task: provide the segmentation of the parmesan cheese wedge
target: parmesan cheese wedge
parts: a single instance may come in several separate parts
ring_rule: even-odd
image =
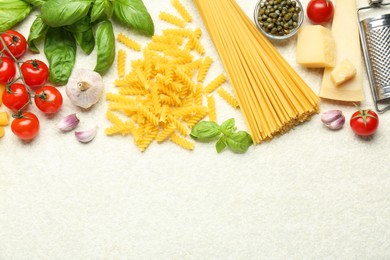
[[[332,79],[331,74],[333,68],[325,68],[323,76],[322,83],[319,95],[322,98],[351,102],[359,102],[365,100],[364,95],[362,73],[362,60],[360,46],[356,0],[340,0],[335,2],[335,12],[331,31],[332,31],[336,46],[336,68],[343,60],[347,59],[352,63],[356,70],[356,75],[350,80],[344,83],[342,87],[338,87]]]
[[[344,60],[339,63],[337,67],[335,67],[331,73],[331,77],[336,86],[340,86],[341,85],[345,82],[353,78],[356,74],[356,70],[353,64],[347,59]]]

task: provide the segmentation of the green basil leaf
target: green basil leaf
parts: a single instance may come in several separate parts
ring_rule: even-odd
[[[64,26],[64,29],[74,33],[82,33],[86,31],[91,29],[91,22],[89,17],[87,15],[76,22],[70,25]]]
[[[100,20],[104,20],[109,19],[111,18],[113,13],[114,7],[112,1],[114,0],[95,0],[95,1],[92,8],[90,16],[91,16],[91,22],[94,22]]]
[[[217,153],[221,153],[226,147],[227,146],[226,142],[226,138],[227,137],[223,136],[217,141],[216,146]]]
[[[231,135],[236,129],[235,125],[235,121],[234,117],[223,122],[220,127],[222,133],[223,133],[227,136]]]
[[[111,66],[114,61],[115,57],[115,36],[113,31],[113,27],[111,22],[107,20],[100,22],[97,26],[96,33],[97,55],[97,62],[94,70],[99,73],[103,73],[107,71]]]
[[[190,135],[192,138],[200,141],[207,142],[216,139],[221,133],[219,126],[215,122],[211,121],[202,121],[195,125],[192,129]]]
[[[62,28],[51,28],[47,31],[44,46],[44,51],[47,58],[49,62],[49,67],[50,71],[49,74],[50,80],[53,84],[57,84],[62,85],[66,84],[68,80],[74,66],[76,53],[76,43],[74,38],[72,34],[66,30]]]
[[[45,36],[47,31],[49,27],[45,24],[43,22],[40,15],[39,14],[33,22],[30,28],[30,32],[27,40],[29,47],[30,50],[36,53],[40,53],[39,49],[36,47],[36,43],[37,41]]]
[[[41,6],[41,13],[44,23],[51,27],[59,27],[72,24],[79,20],[87,15],[92,4],[93,0],[66,0],[68,1],[60,0],[48,0]]]
[[[93,32],[92,28],[82,33],[73,33],[75,39],[77,43],[85,53],[89,55],[93,50],[95,46],[95,41]]]
[[[114,14],[117,19],[122,23],[131,28],[134,29],[140,33],[150,36],[154,35],[154,26],[153,21],[145,6],[141,0],[116,0],[112,3],[114,3]]]
[[[23,0],[26,2],[34,6],[39,7],[43,5],[46,1],[47,0]]]
[[[245,153],[248,149],[253,143],[253,141],[251,137],[247,132],[243,131],[239,131],[239,132],[231,134],[231,135],[226,137],[226,143],[230,150],[231,150],[236,153]]]
[[[3,32],[9,29],[10,29],[20,22],[24,20],[30,13],[33,7],[29,4],[21,0],[1,0],[0,3],[1,6],[0,11],[0,32]]]

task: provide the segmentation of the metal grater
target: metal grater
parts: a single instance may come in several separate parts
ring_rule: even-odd
[[[390,109],[390,13],[368,18],[361,20],[360,17],[362,11],[372,11],[385,10],[384,6],[389,5],[390,7],[390,3],[383,3],[383,0],[369,0],[369,6],[363,7],[358,9],[359,26],[361,43],[365,61],[369,82],[376,110],[380,113],[384,112]]]

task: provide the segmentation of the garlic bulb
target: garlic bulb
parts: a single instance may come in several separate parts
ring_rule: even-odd
[[[104,87],[103,80],[99,73],[88,69],[78,69],[73,72],[65,88],[66,93],[69,98],[73,104],[80,107],[85,109],[89,108],[98,102],[103,93]]]

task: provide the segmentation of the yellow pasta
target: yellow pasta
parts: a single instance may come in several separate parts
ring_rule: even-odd
[[[135,41],[129,38],[129,37],[122,33],[119,33],[117,36],[117,40],[126,46],[136,51],[140,51],[141,49],[141,45]]]
[[[211,65],[213,62],[213,61],[210,56],[206,56],[203,61],[199,69],[197,77],[197,81],[199,82],[203,82]]]
[[[195,145],[194,144],[194,143],[186,139],[185,138],[175,134],[173,134],[170,139],[171,141],[180,146],[184,148],[189,150],[193,150]]]
[[[108,105],[107,118],[110,124],[105,130],[106,135],[131,135],[137,147],[143,152],[155,141],[159,143],[169,140],[188,150],[194,149],[194,143],[187,139],[190,133],[191,128],[208,115],[216,121],[215,101],[213,96],[206,97],[207,91],[212,91],[226,80],[223,74],[216,78],[204,89],[201,81],[206,77],[212,61],[210,57],[202,58],[203,51],[196,46],[202,34],[200,29],[175,28],[163,30],[162,35],[155,35],[142,51],[143,57],[132,61],[128,73],[119,63],[124,61],[123,53],[118,51],[118,76],[115,81],[116,93],[110,92],[105,95]],[[203,104],[203,99],[207,99],[207,104]],[[160,15],[164,16],[164,11]]]
[[[219,89],[218,87],[217,93],[226,101],[234,108],[238,108],[239,106],[239,104],[235,97],[225,90],[224,88],[220,87]]]
[[[225,83],[226,79],[224,75],[225,74],[221,74],[214,79],[204,88],[204,92],[208,94],[212,92],[224,83]]]
[[[172,24],[178,26],[182,28],[184,28],[186,24],[186,21],[181,19],[178,17],[174,15],[170,14],[166,12],[160,12],[159,17],[160,19]]]
[[[188,11],[185,8],[180,2],[179,0],[171,0],[171,3],[176,9],[180,14],[185,21],[190,22],[192,21],[192,18]]]
[[[235,0],[194,0],[216,48],[229,77],[230,81],[253,140],[255,144],[271,139],[276,135],[284,133],[296,125],[308,119],[319,110],[318,97],[294,70],[265,36],[259,31],[251,20],[238,5]]]
[[[126,52],[123,50],[118,50],[118,56],[117,54],[118,59],[117,64],[118,77],[121,78],[123,78],[125,75],[125,68],[126,56]]]
[[[0,126],[5,126],[9,125],[9,115],[8,113],[4,111],[0,111]]]
[[[216,106],[214,97],[211,95],[210,94],[207,98],[207,102],[209,114],[209,117],[210,121],[217,122]]]

